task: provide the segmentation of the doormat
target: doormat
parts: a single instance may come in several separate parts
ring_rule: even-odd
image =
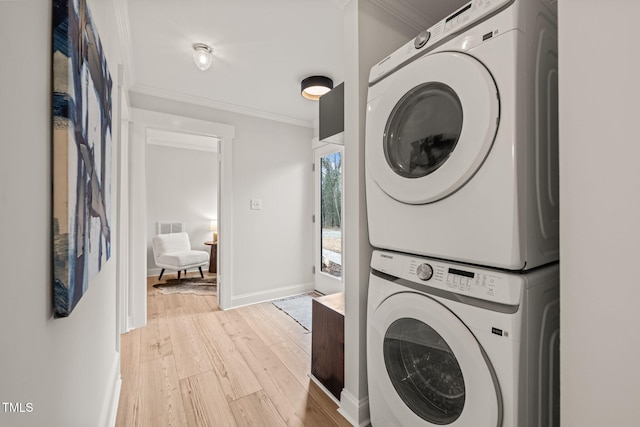
[[[272,301],[273,304],[292,318],[304,328],[311,333],[312,327],[312,303],[313,297],[309,294],[304,294]]]
[[[208,278],[202,278],[198,277],[194,278],[179,279],[170,279],[165,281],[167,282],[153,285],[153,287],[159,289],[162,294],[174,294],[178,293],[183,294],[210,295],[216,295],[217,291],[216,277]]]

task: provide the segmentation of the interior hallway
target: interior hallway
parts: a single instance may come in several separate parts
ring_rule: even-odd
[[[335,403],[309,379],[311,351],[311,334],[270,302],[223,311],[218,308],[215,296],[199,296],[187,294],[163,295],[151,285],[158,283],[156,276],[147,280],[148,306],[148,322],[146,327],[134,330],[122,336],[121,361],[122,385],[116,426],[126,427],[142,425],[165,426],[283,426],[351,426],[338,412]],[[168,274],[167,278],[175,278],[175,274]]]

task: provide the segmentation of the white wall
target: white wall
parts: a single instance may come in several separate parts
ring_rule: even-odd
[[[229,124],[235,126],[235,137],[233,141],[233,195],[233,228],[231,237],[233,241],[233,272],[231,306],[238,306],[308,291],[313,288],[312,269],[312,217],[313,205],[312,188],[313,176],[311,168],[312,156],[311,142],[313,129],[293,125],[132,92],[130,96],[132,106],[142,109],[207,121]],[[250,210],[250,199],[262,199],[263,210]],[[225,256],[225,248],[221,245],[221,257]]]
[[[312,267],[313,263],[312,249],[313,181],[312,167],[311,129],[258,119],[249,118],[242,124],[236,122],[238,131],[234,146],[234,224],[235,262],[234,306],[272,298],[286,294],[299,293],[313,289]],[[250,199],[261,199],[263,210],[250,210]],[[281,295],[273,294],[280,287]]]
[[[2,273],[2,297],[0,301],[0,401],[34,405],[31,413],[7,414],[0,405],[0,426],[102,426],[107,424],[119,386],[119,355],[116,351],[116,252],[90,284],[88,290],[68,318],[56,319],[52,318],[51,183],[51,2],[43,0],[0,2],[0,91],[2,100],[0,107],[0,267]],[[112,5],[108,0],[90,0],[89,5],[107,55],[112,78],[116,87],[119,56]],[[117,207],[114,203],[111,219],[112,230],[116,229]],[[113,91],[114,121],[118,113],[117,91]],[[112,233],[112,248],[117,248],[116,233]],[[117,159],[117,147],[114,146],[113,159]],[[119,130],[114,126],[114,142]]]
[[[632,0],[609,2],[574,0],[559,0],[560,175],[561,265],[561,421],[563,427],[608,426],[638,426],[640,418],[640,378],[638,364],[640,360],[640,308],[640,281],[636,270],[640,256],[640,146],[638,137],[640,56],[638,52],[637,18],[640,14],[640,3]]]
[[[212,240],[212,233],[209,229],[211,219],[217,218],[218,166],[217,153],[205,151],[159,145],[147,144],[146,150],[147,196],[147,257],[148,275],[158,275],[161,269],[155,266],[151,241],[157,230],[157,221],[186,222],[186,231],[189,235],[192,248],[209,252],[210,248],[203,243]]]
[[[371,67],[415,36],[414,30],[368,0],[351,0],[345,7],[345,135],[344,200],[345,298],[345,387],[341,396],[341,413],[355,425],[367,424],[369,419],[366,365],[366,305],[371,249],[368,236],[365,197],[364,160],[365,115],[369,72]]]

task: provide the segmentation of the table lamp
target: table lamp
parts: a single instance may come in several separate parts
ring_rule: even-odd
[[[217,242],[218,237],[217,230],[217,220],[211,220],[210,225],[210,231],[214,232],[213,233],[213,242]]]

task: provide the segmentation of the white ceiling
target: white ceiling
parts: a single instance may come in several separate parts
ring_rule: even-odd
[[[463,5],[472,0],[370,0],[370,1],[403,21],[416,30],[416,34],[430,27]]]
[[[344,0],[125,0],[123,9],[131,50],[127,54],[133,66],[128,69],[130,89],[135,92],[152,95],[309,126],[317,120],[317,103],[300,97],[300,80],[311,75],[327,75],[338,85],[344,78],[343,52],[344,38],[343,10]],[[417,34],[420,30],[429,27],[467,0],[371,0],[415,29]],[[202,72],[195,67],[192,57],[192,45],[195,41],[207,43],[214,48],[214,62],[209,70]]]

